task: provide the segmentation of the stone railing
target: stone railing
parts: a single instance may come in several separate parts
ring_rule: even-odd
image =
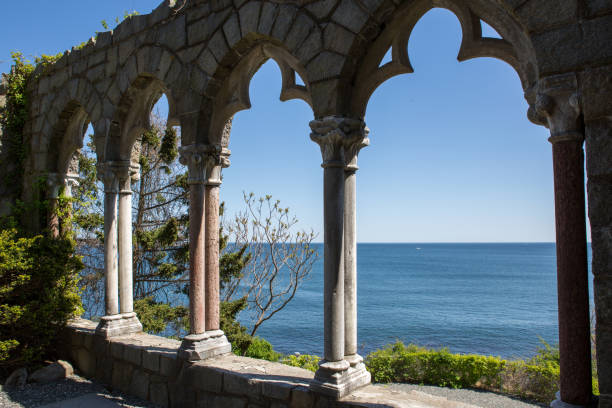
[[[276,363],[228,354],[191,363],[177,357],[181,341],[140,333],[107,339],[95,334],[96,323],[87,320],[79,319],[70,322],[62,335],[61,357],[72,362],[78,373],[88,378],[93,378],[111,388],[152,402],[164,407],[283,408],[350,408],[365,407],[474,408],[474,406],[415,391],[405,392],[379,385],[368,385],[339,400],[334,399],[312,392],[310,388],[314,375],[309,371]]]

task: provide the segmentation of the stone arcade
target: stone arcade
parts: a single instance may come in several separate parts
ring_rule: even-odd
[[[72,154],[82,146],[86,125],[93,124],[99,171],[105,186],[105,244],[106,314],[95,330],[88,324],[72,324],[73,353],[80,369],[167,406],[190,406],[216,398],[229,398],[240,407],[250,403],[304,406],[341,398],[371,381],[357,350],[355,198],[357,155],[369,142],[364,117],[369,97],[382,82],[396,75],[413,72],[406,49],[412,29],[423,14],[435,6],[449,9],[460,19],[463,35],[458,60],[491,56],[511,64],[520,78],[529,107],[528,119],[550,129],[554,169],[561,369],[561,393],[552,406],[587,406],[591,401],[591,368],[583,145],[586,140],[589,216],[591,226],[600,396],[599,407],[612,407],[612,118],[612,1],[598,0],[167,0],[150,14],[128,18],[112,32],[102,32],[81,49],[70,50],[31,84],[30,118],[25,136],[30,148],[24,183],[24,199],[38,196],[32,182],[40,175],[49,175],[48,197],[53,204],[60,186],[70,187],[75,181]],[[324,359],[314,379],[288,389],[240,375],[239,363],[226,355],[231,348],[219,326],[218,207],[222,168],[228,166],[231,119],[236,112],[249,108],[249,81],[267,59],[274,59],[282,70],[282,100],[301,98],[312,107],[311,137],[322,149],[324,200]],[[144,335],[125,336],[143,329],[133,311],[131,256],[130,182],[139,172],[131,157],[133,144],[148,124],[151,107],[163,92],[169,97],[171,125],[181,125],[181,162],[190,169],[190,295],[191,331],[180,346]],[[52,230],[59,231],[58,219],[39,220],[34,213],[30,218],[34,230],[47,221]],[[497,30],[503,39],[482,37],[481,19]],[[182,380],[199,371],[207,373],[200,384]],[[392,61],[379,66],[388,49],[392,49]],[[6,186],[0,186],[4,200],[14,200]],[[298,74],[305,85],[295,82]]]

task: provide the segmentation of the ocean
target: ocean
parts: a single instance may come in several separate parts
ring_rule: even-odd
[[[541,339],[551,344],[558,343],[555,243],[516,243],[422,244],[406,243],[392,244],[358,243],[358,341],[360,354],[364,356],[374,350],[397,340],[435,348],[448,347],[451,352],[484,354],[512,358],[528,358],[534,355]],[[262,325],[256,334],[271,342],[276,350],[284,353],[323,354],[323,248],[321,243],[316,246],[320,255],[312,270],[309,279],[302,284],[295,297],[284,309]],[[248,313],[244,312],[238,319],[248,325]]]

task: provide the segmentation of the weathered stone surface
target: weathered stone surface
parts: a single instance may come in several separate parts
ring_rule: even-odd
[[[315,25],[315,24],[310,17],[303,13],[299,13],[297,17],[295,23],[291,27],[285,41],[286,46],[291,50],[297,50],[300,45],[304,42],[311,31]]]
[[[169,404],[168,394],[167,379],[163,377],[155,376],[151,376],[149,388],[149,400],[154,403],[162,406],[163,407],[167,407]]]
[[[211,39],[209,43],[209,47],[210,51],[218,62],[222,61],[222,60],[226,55],[229,50],[223,34],[222,30],[218,30]]]
[[[135,368],[130,364],[118,361],[113,362],[112,375],[112,386],[124,392],[129,392],[130,387],[132,379],[132,374]]]
[[[142,356],[143,367],[151,371],[156,372],[160,371],[160,353],[153,349],[148,349],[144,348]]]
[[[264,2],[262,7],[261,14],[259,19],[258,32],[264,35],[269,35],[272,29],[272,25],[273,25],[278,12],[278,5],[273,3],[268,2]]]
[[[290,404],[292,408],[309,408],[313,407],[314,403],[314,396],[306,386],[298,386],[292,390]]]
[[[208,367],[203,366],[196,363],[187,369],[188,376],[193,387],[198,390],[215,393],[221,393],[223,385],[223,371]]]
[[[297,9],[294,5],[284,4],[279,7],[279,12],[272,29],[271,35],[275,38],[283,42],[292,24],[297,12]]]
[[[259,20],[259,14],[261,7],[261,1],[251,1],[247,3],[240,9],[239,14],[242,37],[245,37],[247,34],[256,32]]]
[[[149,388],[150,380],[149,382],[150,375],[142,370],[135,370],[133,371],[129,389],[129,393],[145,400],[149,398]]]
[[[580,65],[581,56],[584,51],[584,44],[582,38],[582,28],[577,24],[566,26],[538,34],[533,35],[533,42],[540,65],[541,75],[545,75],[553,73],[564,72]]]
[[[233,14],[226,22],[223,26],[223,31],[228,44],[231,49],[240,41],[241,37],[240,27],[238,23],[238,18],[236,14]]]
[[[13,371],[6,380],[3,387],[21,387],[25,386],[28,378],[28,373],[26,368],[20,368]]]
[[[325,27],[324,34],[324,44],[326,49],[342,54],[347,54],[349,50],[353,44],[354,34],[342,27],[334,23],[330,23]]]
[[[332,16],[332,20],[342,25],[354,33],[359,33],[362,27],[367,20],[368,17],[366,12],[361,9],[355,2],[348,0],[341,0],[340,4]]]
[[[587,3],[588,5],[589,16],[594,16],[612,13],[612,3],[606,0],[591,0]]]
[[[96,365],[95,367],[95,358],[92,352],[87,350],[83,348],[81,348],[76,351],[76,366],[84,376],[89,377],[93,377],[95,374]]]
[[[558,3],[551,2],[531,1],[525,2],[519,7],[515,11],[521,18],[524,22],[527,28],[532,31],[540,31],[570,23],[577,18],[577,0],[566,0],[561,8]]]
[[[71,364],[66,361],[60,360],[47,366],[37,370],[29,376],[29,381],[33,382],[44,383],[55,381],[66,378],[74,373],[74,370]]]

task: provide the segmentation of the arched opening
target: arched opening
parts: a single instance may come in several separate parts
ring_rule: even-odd
[[[131,161],[139,164],[139,178],[133,181],[132,229],[134,238],[133,267],[135,310],[143,318],[144,331],[169,336],[181,336],[185,334],[184,320],[189,300],[183,297],[189,278],[189,236],[188,232],[189,216],[189,201],[186,169],[179,162],[179,151],[181,143],[181,131],[180,122],[174,118],[173,109],[170,99],[165,91],[154,100],[149,112],[149,125],[140,135],[133,148]]]
[[[311,246],[312,240],[322,241],[321,214],[322,191],[320,187],[321,157],[318,147],[310,141],[308,124],[314,117],[308,104],[295,100],[291,90],[298,91],[307,89],[307,84],[299,85],[299,72],[291,71],[281,59],[271,53],[263,55],[253,69],[245,72],[242,110],[233,117],[229,147],[231,151],[231,166],[224,169],[221,199],[224,204],[223,231],[229,235],[229,243],[224,253],[231,253],[249,241],[248,251],[253,257],[243,270],[244,278],[227,283],[222,287],[221,300],[229,303],[246,296],[247,306],[238,316],[238,320],[248,331],[271,342],[275,350],[284,353],[294,352],[301,339],[308,338],[313,349],[322,349],[322,339],[310,335],[311,328],[322,326],[323,316],[317,299],[322,290],[316,286],[312,288],[296,266],[309,267],[312,258],[307,253],[308,248],[318,251],[320,260],[323,255],[319,245]],[[291,235],[291,240],[297,238],[295,258],[282,260],[287,263],[276,270],[265,254],[282,254],[287,258],[292,249],[282,240],[289,235],[274,237],[274,227],[265,226],[268,215],[276,222],[291,224],[286,228],[279,226],[279,230]],[[275,212],[267,213],[268,204],[274,207],[278,199],[280,207],[289,209],[289,217],[284,219]],[[299,326],[295,324],[295,313],[302,314],[305,301],[309,310],[309,319]],[[263,214],[258,213],[259,197],[263,205]],[[296,231],[304,230],[306,236],[296,237]],[[261,292],[249,291],[248,287],[255,287]],[[310,235],[310,226],[315,227],[314,235]],[[266,319],[272,316],[273,320],[267,324]],[[297,224],[293,224],[293,216],[297,217]],[[266,272],[258,275],[258,268]],[[291,299],[284,307],[283,301]],[[269,300],[272,307],[265,306]]]
[[[462,31],[456,17],[447,10],[434,9],[425,14],[413,28],[407,47],[415,74],[394,77],[377,88],[369,102],[366,122],[371,131],[372,146],[362,151],[358,176],[358,220],[359,242],[376,241],[380,244],[359,246],[359,339],[367,352],[397,339],[435,347],[449,346],[451,351],[498,355],[505,357],[531,357],[539,344],[538,336],[553,344],[557,342],[556,269],[554,259],[554,213],[552,187],[552,167],[546,129],[530,125],[525,118],[526,107],[519,78],[510,66],[488,58],[474,59],[458,64],[454,59],[462,44]],[[386,327],[378,316],[390,307],[397,311]],[[389,241],[409,243],[395,246],[381,244]],[[385,269],[385,276],[376,276],[376,271]],[[385,211],[380,213],[383,199]],[[469,332],[469,344],[464,343]]]

